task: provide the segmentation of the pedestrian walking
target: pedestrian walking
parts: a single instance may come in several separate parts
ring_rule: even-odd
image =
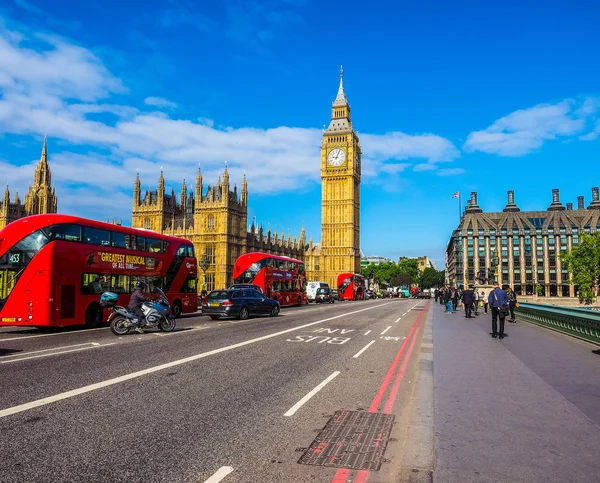
[[[473,313],[476,315],[480,315],[478,314],[479,296],[479,294],[475,289],[474,294],[473,309]],[[472,286],[469,287],[472,288]]]
[[[474,287],[470,284],[467,289],[462,293],[462,300],[466,318],[472,318],[472,311],[474,299],[474,293],[472,289]]]
[[[494,282],[494,289],[489,293],[488,302],[491,308],[492,320],[492,337],[495,338],[503,339],[505,335],[504,333],[505,319],[509,311],[509,305],[508,298],[505,291],[499,288],[498,282]],[[497,326],[499,321],[499,327]]]
[[[452,306],[453,312],[456,312],[460,296],[460,293],[457,291],[459,290],[454,289],[452,295]]]
[[[514,312],[515,307],[519,306],[518,305],[517,297],[515,292],[509,287],[506,291],[508,299],[509,305],[510,314],[510,318],[508,321],[512,323],[517,323],[516,318]]]
[[[488,312],[488,302],[485,296],[485,292],[483,291],[481,291],[480,296],[480,302],[484,309],[485,314],[489,313]]]

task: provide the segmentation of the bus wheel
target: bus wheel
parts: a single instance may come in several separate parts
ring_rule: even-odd
[[[89,305],[86,311],[85,318],[85,328],[97,328],[102,322],[102,310],[101,306],[97,303],[93,303]]]
[[[177,300],[173,303],[172,310],[172,314],[175,318],[179,318],[181,316],[182,310],[181,302],[178,300]]]
[[[301,297],[299,297],[297,302],[297,306],[301,306]]]

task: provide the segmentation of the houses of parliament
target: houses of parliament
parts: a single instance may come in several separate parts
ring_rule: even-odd
[[[258,251],[304,260],[308,280],[327,281],[331,287],[337,287],[337,276],[343,272],[360,273],[360,209],[361,149],[358,137],[352,126],[350,111],[343,84],[343,71],[340,69],[340,80],[337,94],[333,102],[329,127],[323,133],[320,154],[320,170],[322,182],[322,223],[321,242],[314,243],[311,239],[307,240],[303,226],[298,237],[270,231],[253,224],[248,229],[248,185],[245,174],[239,190],[236,184],[232,187],[227,167],[216,185],[204,186],[200,167],[196,175],[195,186],[188,188],[184,178],[179,195],[166,191],[164,175],[161,170],[156,189],[142,192],[139,173],[134,181],[132,219],[131,226],[189,239],[194,245],[199,264],[199,273],[203,281],[197,288],[210,290],[229,286],[232,282],[233,264],[242,253]],[[57,198],[52,188],[45,138],[41,158],[35,172],[34,181],[22,205],[18,195],[11,202],[8,186],[0,206],[0,229],[12,221],[25,216],[57,212]]]
[[[17,192],[12,202],[8,184],[6,187],[2,201],[0,201],[0,229],[4,228],[9,223],[23,217],[37,214],[57,213],[57,199],[54,188],[51,184],[51,173],[48,161],[46,137],[44,139],[41,157],[35,171],[33,185],[30,185],[23,204]]]

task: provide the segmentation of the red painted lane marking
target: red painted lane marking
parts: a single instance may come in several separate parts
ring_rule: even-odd
[[[416,327],[419,325],[424,313],[424,311],[419,314],[419,315],[410,330],[408,335],[388,371],[374,399],[369,408],[369,412],[376,412],[387,389],[397,366],[405,350],[408,345]]]
[[[400,349],[381,385],[369,409],[369,412],[376,412],[383,397],[392,378],[396,368],[410,340],[410,349],[404,362],[408,361],[418,333],[418,327],[424,315],[428,310],[429,302],[427,302],[423,310],[418,316],[415,322],[411,328],[407,337]],[[339,469],[336,473],[331,483],[347,483],[350,475],[350,470],[346,469]],[[366,483],[370,474],[369,470],[359,470],[353,483]],[[404,373],[401,366],[402,375],[402,379]],[[395,400],[395,395],[392,403],[392,407]],[[386,407],[390,400],[387,400]],[[402,366],[407,365],[403,362]],[[414,339],[412,337],[414,333]]]
[[[370,471],[366,470],[359,470],[356,477],[354,481],[354,483],[366,483],[368,480],[370,473]]]
[[[387,401],[382,412],[386,414],[391,414],[397,395],[400,385],[405,373],[412,352],[414,347],[415,342],[417,338],[420,327],[417,327],[408,350],[396,376],[396,378],[392,387]]]
[[[350,470],[348,469],[339,469],[336,473],[334,478],[331,483],[347,483],[350,474]]]

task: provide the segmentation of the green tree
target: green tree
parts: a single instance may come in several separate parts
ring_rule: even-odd
[[[583,234],[580,243],[569,252],[560,255],[565,267],[569,269],[572,274],[572,278],[571,282],[578,285],[578,296],[581,303],[591,304],[595,296],[594,288],[597,287],[600,276],[600,233]]]
[[[426,267],[422,272],[419,277],[419,287],[422,289],[429,289],[437,285],[438,278],[438,271],[430,267]]]
[[[414,282],[419,276],[418,259],[412,259],[404,258],[399,261],[397,265],[398,267],[398,273],[404,275],[410,275]]]

